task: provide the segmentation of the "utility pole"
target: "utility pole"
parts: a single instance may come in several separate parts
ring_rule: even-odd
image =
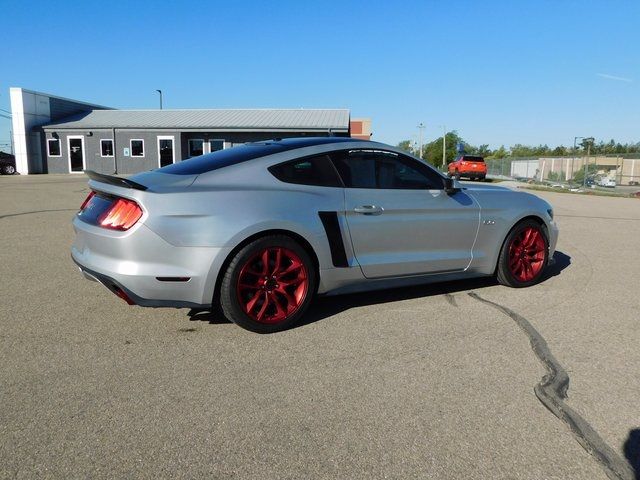
[[[574,165],[576,150],[577,146],[576,141],[577,143],[577,139],[583,139],[586,137],[577,136],[575,138],[574,136],[573,154],[571,162],[571,177],[573,180],[574,172]]]
[[[590,153],[590,149],[593,142],[594,142],[594,138],[592,137],[586,137],[588,138],[584,138],[584,140],[587,144],[587,156],[585,160],[584,167],[583,188],[586,188],[586,183],[587,171],[588,161]]]
[[[163,97],[162,90],[158,89],[155,91],[159,93],[159,102],[160,110],[164,109],[163,108]]]
[[[445,125],[439,125],[443,130],[443,137],[442,158],[442,168],[446,170],[446,133],[447,133]]]
[[[417,127],[419,130],[419,155],[420,159],[422,159],[423,147],[423,131],[425,127],[423,123],[421,121]]]

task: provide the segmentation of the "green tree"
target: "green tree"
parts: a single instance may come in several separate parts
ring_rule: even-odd
[[[400,142],[397,145],[398,148],[411,154],[415,153],[414,152],[411,141],[409,140],[404,140]]]
[[[581,169],[575,172],[574,176],[571,180],[572,183],[582,184],[584,181],[584,168],[581,168]],[[587,177],[589,177],[594,174],[598,171],[598,167],[596,165],[590,164],[587,167]]]
[[[423,148],[423,153],[422,158],[429,163],[440,168],[442,166],[443,148],[443,137],[441,136],[435,140],[427,144]],[[452,131],[446,133],[446,148],[445,152],[447,164],[455,160],[457,154],[456,150],[456,146],[459,142],[463,142],[463,139],[458,135],[456,131]]]
[[[504,147],[506,146],[502,145],[499,148],[493,151],[491,157],[494,158],[499,159],[506,158],[511,153]]]
[[[566,156],[569,154],[567,148],[561,145],[559,146],[554,148],[551,153],[554,156]]]

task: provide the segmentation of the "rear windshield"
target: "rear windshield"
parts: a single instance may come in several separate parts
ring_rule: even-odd
[[[257,158],[289,150],[288,146],[281,144],[269,142],[262,142],[258,143],[250,143],[218,151],[193,158],[169,165],[161,168],[155,171],[162,173],[182,175],[188,175],[201,174],[206,172],[233,165]]]
[[[303,137],[299,138],[279,139],[274,140],[249,143],[231,148],[221,150],[182,161],[155,170],[156,172],[180,175],[196,175],[255,159],[261,157],[304,147],[341,142],[351,142],[355,140],[348,137]]]
[[[484,162],[484,158],[480,156],[463,156],[462,160],[464,161],[473,162]]]

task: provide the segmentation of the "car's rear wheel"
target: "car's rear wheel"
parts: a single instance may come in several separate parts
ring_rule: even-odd
[[[11,175],[15,174],[16,171],[14,166],[12,165],[3,165],[2,168],[2,173],[6,175]]]
[[[306,251],[291,238],[283,235],[272,235],[255,240],[244,247],[236,254],[228,266],[221,284],[220,293],[220,302],[223,312],[227,318],[243,328],[259,333],[270,333],[286,329],[297,323],[309,306],[316,289],[316,274],[313,262]]]
[[[543,272],[548,260],[549,245],[547,236],[543,227],[534,220],[525,220],[514,227],[505,240],[499,257],[496,276],[499,283],[515,288],[526,287],[538,283],[542,277]]]

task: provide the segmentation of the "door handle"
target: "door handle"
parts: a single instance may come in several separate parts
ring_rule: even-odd
[[[354,212],[357,213],[367,215],[378,215],[382,214],[384,210],[382,207],[373,205],[362,205],[364,206],[356,207],[354,208]]]

